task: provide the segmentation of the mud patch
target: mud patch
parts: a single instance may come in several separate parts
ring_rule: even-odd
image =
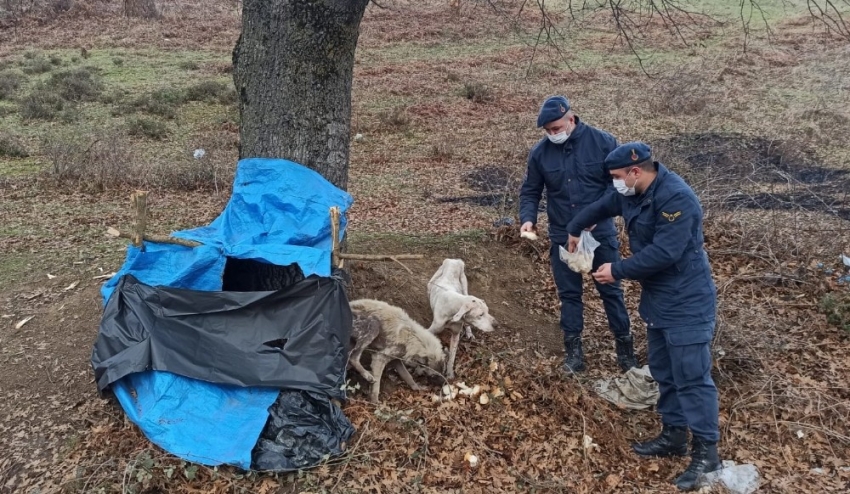
[[[485,207],[492,207],[500,211],[511,211],[516,209],[518,203],[519,191],[523,178],[522,174],[512,169],[495,165],[485,165],[474,169],[464,176],[467,187],[480,193],[460,196],[451,196],[436,198],[436,202],[447,203],[467,203]]]

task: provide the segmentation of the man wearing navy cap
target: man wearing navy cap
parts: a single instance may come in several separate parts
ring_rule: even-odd
[[[522,232],[531,232],[535,227],[540,199],[545,187],[547,195],[551,266],[561,304],[560,327],[564,334],[565,354],[564,368],[568,372],[582,372],[585,368],[581,337],[583,327],[582,274],[574,272],[560,259],[558,247],[568,241],[567,224],[584,208],[603,196],[612,186],[610,177],[604,166],[604,159],[617,145],[616,139],[608,133],[584,123],[571,111],[569,101],[564,96],[554,96],[545,100],[539,112],[537,126],[544,129],[546,137],[537,143],[531,151],[528,159],[526,176],[520,192],[520,219]],[[618,366],[624,371],[639,365],[634,354],[630,323],[619,283],[604,284],[596,283],[615,342]],[[603,264],[620,260],[619,248],[613,219],[602,219],[592,230],[592,236],[601,243],[594,253],[593,269]]]
[[[681,491],[697,488],[701,475],[721,468],[716,445],[719,439],[719,411],[717,390],[711,376],[711,356],[709,346],[713,336],[716,316],[716,288],[712,279],[708,259],[703,247],[702,208],[694,192],[680,177],[652,159],[650,147],[641,141],[620,145],[604,160],[618,193],[610,193],[585,209],[569,223],[569,251],[575,251],[581,231],[594,223],[619,215],[624,218],[633,257],[603,264],[592,274],[597,282],[607,284],[626,279],[638,280],[642,287],[639,313],[647,325],[648,361],[652,376],[658,382],[660,394],[657,408],[662,420],[662,431],[658,437],[632,446],[638,454],[646,456],[683,456],[687,454],[688,430],[692,432],[691,462],[686,471],[674,480]]]

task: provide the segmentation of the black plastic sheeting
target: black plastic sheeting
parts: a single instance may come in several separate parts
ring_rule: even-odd
[[[342,399],[351,324],[351,314],[345,291],[337,279],[312,276],[279,291],[241,292],[212,292],[147,286],[130,275],[124,275],[106,305],[92,356],[92,363],[99,392],[130,373],[152,370],[166,371],[209,382],[247,387],[262,386],[311,391]]]
[[[311,467],[343,453],[344,443],[348,441],[355,431],[354,427],[338,407],[325,396],[303,391],[282,391],[277,400],[270,408],[270,417],[252,453],[252,467],[257,470],[276,471],[290,471]]]

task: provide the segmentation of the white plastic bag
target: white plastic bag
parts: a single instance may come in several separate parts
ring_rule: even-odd
[[[560,259],[567,264],[572,271],[579,273],[589,273],[592,271],[594,251],[600,244],[591,234],[589,231],[582,231],[575,253],[571,253],[563,246],[559,246]]]

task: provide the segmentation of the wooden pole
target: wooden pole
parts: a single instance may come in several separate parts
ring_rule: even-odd
[[[139,248],[143,248],[144,233],[146,228],[147,212],[146,198],[147,198],[148,191],[140,191],[138,190],[131,194],[131,201],[136,210],[136,222],[134,231],[131,238],[133,245]]]
[[[330,210],[332,233],[332,267],[338,268],[342,268],[342,260],[339,253],[340,241],[340,212],[339,207],[333,205]]]
[[[143,240],[151,242],[173,244],[189,247],[196,247],[202,245],[200,242],[162,235],[144,235]],[[122,232],[114,228],[110,227],[107,230],[107,234],[113,237],[119,237],[123,238],[134,239],[136,233]]]

